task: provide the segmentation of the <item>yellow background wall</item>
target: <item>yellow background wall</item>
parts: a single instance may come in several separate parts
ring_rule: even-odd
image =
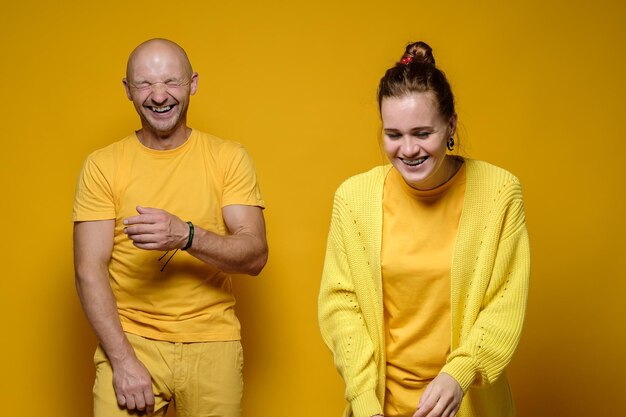
[[[525,334],[509,371],[520,417],[623,415],[626,332],[625,179],[626,3],[620,0],[418,1],[209,1],[99,1],[4,1],[0,15],[0,77],[2,89],[0,173],[2,183],[1,296],[2,337],[0,361],[3,416],[89,416],[94,337],[82,314],[73,286],[70,213],[75,179],[86,154],[126,135],[140,125],[120,83],[128,53],[139,42],[155,36],[173,38],[187,50],[200,77],[199,93],[191,100],[190,123],[198,128],[245,144],[255,159],[266,200],[270,261],[260,278],[237,277],[238,311],[244,327],[246,358],[245,416],[340,416],[343,387],[316,329],[316,299],[333,191],[344,178],[384,162],[378,143],[380,125],[375,102],[375,87],[384,70],[398,59],[406,42],[421,39],[431,44],[456,93],[465,154],[506,167],[522,179],[533,248],[533,280]]]

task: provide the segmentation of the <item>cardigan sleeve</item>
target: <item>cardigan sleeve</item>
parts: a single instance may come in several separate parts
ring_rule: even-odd
[[[515,198],[507,205],[502,222],[493,266],[478,315],[466,335],[462,336],[457,347],[452,350],[442,371],[454,377],[465,391],[472,385],[478,386],[493,383],[501,374],[510,361],[519,340],[524,318],[529,285],[530,267],[530,254],[528,234],[525,223],[523,205],[519,184],[515,185],[514,195],[519,192],[519,198]]]
[[[318,303],[318,316],[321,333],[324,341],[333,354],[335,365],[345,383],[345,396],[355,417],[368,417],[382,413],[382,407],[376,395],[378,374],[373,344],[367,329],[360,304],[360,300],[355,287],[355,278],[351,272],[348,245],[350,237],[345,235],[347,228],[345,223],[351,221],[350,214],[340,196],[336,194],[328,239],[324,266]]]

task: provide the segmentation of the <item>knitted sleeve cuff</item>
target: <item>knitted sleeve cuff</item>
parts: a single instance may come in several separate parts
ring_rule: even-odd
[[[477,368],[473,361],[469,358],[465,357],[456,357],[444,366],[441,371],[453,377],[460,385],[465,393],[476,378]]]
[[[354,417],[370,417],[378,414],[382,414],[382,408],[376,395],[375,390],[372,390],[364,392],[355,397],[351,401],[351,406],[352,412]]]

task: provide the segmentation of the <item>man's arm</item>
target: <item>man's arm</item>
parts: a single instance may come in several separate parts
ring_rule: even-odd
[[[114,220],[74,222],[74,256],[76,288],[84,311],[100,342],[111,364],[113,371],[113,383],[119,405],[128,409],[147,410],[150,414],[153,410],[154,402],[150,374],[136,356],[121,327],[116,304],[109,282],[108,264],[112,254],[114,230]]]
[[[256,206],[240,205],[227,205],[222,210],[223,218],[229,232],[226,236],[219,235],[194,225],[195,232],[192,245],[188,250],[191,255],[226,272],[258,275],[267,261],[268,251],[265,233],[265,224],[262,209]],[[137,206],[138,215],[124,219],[125,231],[136,247],[147,250],[170,250],[181,249],[186,245],[189,235],[189,227],[187,223],[176,216],[164,210]]]

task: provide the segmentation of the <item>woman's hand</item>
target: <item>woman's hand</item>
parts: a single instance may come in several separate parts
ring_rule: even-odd
[[[458,410],[464,395],[462,388],[456,380],[451,376],[445,373],[440,373],[427,387],[419,402],[418,408],[412,417],[454,417]]]

